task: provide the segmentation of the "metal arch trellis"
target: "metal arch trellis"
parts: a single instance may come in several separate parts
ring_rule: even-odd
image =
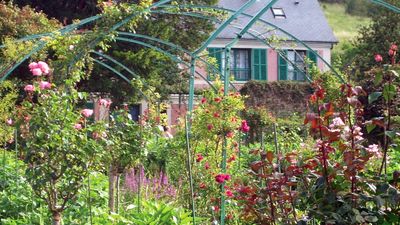
[[[132,14],[115,25],[105,33],[98,37],[89,44],[88,49],[93,49],[102,39],[112,32],[124,25],[137,16],[144,13],[157,13],[152,8],[188,8],[193,9],[200,8],[213,10],[221,10],[233,13],[228,19],[223,22],[220,26],[197,50],[190,54],[191,58],[190,64],[185,62],[186,66],[190,67],[190,74],[189,85],[190,83],[189,95],[188,118],[191,118],[194,101],[194,83],[196,60],[201,60],[199,53],[206,49],[212,41],[216,39],[219,33],[223,31],[227,26],[231,24],[234,19],[241,15],[251,18],[244,28],[238,28],[240,30],[235,39],[226,45],[224,49],[225,53],[223,73],[224,83],[224,91],[226,96],[228,89],[230,73],[229,52],[231,47],[237,43],[242,37],[246,33],[259,40],[262,40],[257,36],[248,31],[256,21],[260,21],[273,27],[279,30],[304,46],[317,55],[326,65],[331,66],[321,56],[304,43],[289,33],[272,24],[259,18],[279,0],[265,0],[268,4],[258,12],[256,16],[249,15],[243,12],[253,5],[258,0],[253,0],[247,1],[238,11],[209,6],[181,5],[176,6],[166,5],[173,0],[162,0],[145,9],[141,12]],[[16,62],[12,64],[7,65],[0,70],[2,75],[0,82],[4,81],[20,64],[28,59],[34,54],[45,48],[48,41],[46,38],[54,38],[57,33],[47,33],[43,34],[32,35],[15,41],[21,42],[40,39],[31,51]],[[163,52],[176,62],[185,63],[171,53],[150,44],[141,41],[120,37],[116,38],[120,41],[126,41],[154,49]],[[62,35],[66,35],[82,25],[95,21],[102,18],[102,14],[84,19],[79,23],[67,26],[57,31]],[[387,8],[397,13],[400,13],[400,9],[382,0],[367,0],[373,3]],[[92,59],[97,63],[112,71],[126,81],[131,82],[124,75],[111,66],[97,59]],[[125,66],[112,58],[108,58],[103,55],[107,59],[121,67],[136,78],[135,73]],[[221,224],[225,224],[224,206],[225,202],[222,198],[221,205]],[[192,207],[193,219],[195,216],[195,210],[193,197],[193,181],[191,177],[190,182],[192,197]],[[188,146],[188,153],[190,153],[190,122],[186,129]],[[70,69],[78,59],[84,55],[81,53],[71,62],[69,67]],[[176,15],[189,15],[194,16],[194,14],[182,12]],[[224,160],[227,155],[223,156],[222,169],[224,169]],[[190,161],[189,154],[187,159]],[[152,41],[161,41],[155,39]],[[191,173],[191,168],[188,172]],[[223,185],[221,189],[223,192]]]

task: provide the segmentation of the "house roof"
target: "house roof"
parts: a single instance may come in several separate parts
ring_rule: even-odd
[[[274,18],[271,8],[260,18],[267,21],[290,33],[294,36],[302,41],[313,42],[337,43],[337,40],[323,13],[322,9],[317,0],[280,0],[272,6],[275,8],[282,8],[285,14],[286,18]],[[274,29],[270,26],[263,25],[258,22],[250,29],[256,34],[263,34],[259,37],[265,38],[272,35],[276,35],[283,38],[291,39],[282,33]],[[220,0],[218,4],[221,7],[234,10],[237,10],[248,1],[246,0]],[[259,0],[251,7],[244,12],[254,16],[260,10],[268,4],[271,0]],[[229,25],[218,37],[219,38],[230,39],[235,37],[239,30]],[[244,27],[250,19],[244,16],[239,16],[232,24],[236,26]],[[255,38],[245,34],[242,39],[253,39]]]

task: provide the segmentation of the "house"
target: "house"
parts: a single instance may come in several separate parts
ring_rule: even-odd
[[[271,26],[266,25],[258,21],[250,30],[253,35],[247,34],[243,36],[235,46],[231,49],[231,71],[234,78],[233,84],[238,88],[246,82],[250,80],[275,81],[282,80],[288,80],[305,81],[306,79],[304,72],[295,68],[294,64],[299,68],[305,68],[305,56],[314,62],[321,71],[330,70],[323,61],[305,47],[295,41],[280,31]],[[280,0],[260,18],[284,30],[305,43],[322,57],[326,62],[330,63],[331,59],[331,48],[338,42],[331,29],[317,0]],[[234,39],[239,31],[238,27],[244,27],[249,22],[250,18],[246,16],[239,16],[234,22],[221,33],[208,47],[209,56],[216,58],[220,71],[222,67],[224,56],[222,49],[227,44]],[[168,109],[169,123],[174,125],[178,117],[185,114],[187,106],[181,96],[176,95],[172,95],[170,101],[170,108]],[[218,6],[236,11],[248,0],[220,0]],[[249,15],[254,15],[261,9],[267,5],[270,1],[257,1],[254,5],[244,12]],[[200,89],[207,88],[209,84],[197,75],[195,82],[195,88]],[[267,39],[281,39],[276,43],[272,43],[270,47],[261,41]],[[205,77],[207,77],[207,66],[200,67],[196,69]],[[285,58],[280,56],[274,48],[275,47],[284,53]],[[288,60],[293,63],[287,63]]]

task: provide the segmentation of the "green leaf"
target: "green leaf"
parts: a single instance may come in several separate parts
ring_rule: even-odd
[[[376,125],[372,124],[367,124],[366,128],[368,133],[369,133],[376,128]]]
[[[394,131],[385,131],[385,135],[392,139],[396,136],[396,132]]]
[[[382,94],[385,100],[388,102],[388,101],[393,99],[396,94],[396,86],[392,84],[388,84],[384,86],[383,92]]]
[[[382,94],[382,92],[375,92],[371,93],[368,97],[368,103],[371,104],[377,100]]]
[[[382,82],[383,78],[383,73],[380,71],[378,72],[377,73],[374,80],[374,84],[377,85],[378,85]]]

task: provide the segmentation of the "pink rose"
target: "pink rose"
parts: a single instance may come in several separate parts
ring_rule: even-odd
[[[78,123],[74,125],[74,128],[77,130],[81,130],[82,128],[82,124]]]
[[[250,127],[248,125],[246,120],[243,120],[242,123],[241,128],[242,132],[246,133],[250,131]]]
[[[82,115],[86,118],[88,118],[93,115],[93,110],[89,109],[83,109],[81,112]]]
[[[37,63],[39,68],[41,69],[42,73],[46,75],[49,74],[49,68],[48,64],[42,61],[40,61]]]
[[[233,194],[231,190],[226,190],[226,196],[229,197],[233,197]]]
[[[39,87],[41,90],[50,89],[51,87],[51,83],[50,83],[46,81],[42,81],[39,83]]]
[[[395,55],[395,51],[391,49],[390,49],[388,53],[390,55],[388,56],[392,56]]]
[[[43,73],[41,69],[39,68],[35,68],[31,70],[31,71],[34,77],[35,76],[41,76]]]
[[[224,182],[225,180],[225,175],[223,174],[219,174],[215,176],[215,181],[220,184]]]
[[[6,125],[12,126],[13,125],[13,121],[10,117],[9,119],[7,119],[6,123],[8,124]]]
[[[228,181],[232,178],[231,177],[229,174],[225,174],[224,176],[224,180],[227,181]]]
[[[375,57],[374,56],[376,62],[382,62],[383,60],[382,56],[380,54],[376,54]]]
[[[36,68],[38,68],[38,64],[35,62],[33,62],[28,65],[30,66],[28,66],[31,71]]]
[[[99,104],[104,106],[108,108],[111,104],[112,103],[111,100],[103,99],[99,99]]]
[[[398,46],[394,44],[392,44],[390,49],[394,51],[397,51],[398,50]]]
[[[203,97],[201,100],[201,103],[204,104],[206,103],[207,99]]]
[[[24,88],[25,91],[27,92],[31,92],[35,91],[35,87],[34,86],[29,84],[30,85],[26,85]]]

